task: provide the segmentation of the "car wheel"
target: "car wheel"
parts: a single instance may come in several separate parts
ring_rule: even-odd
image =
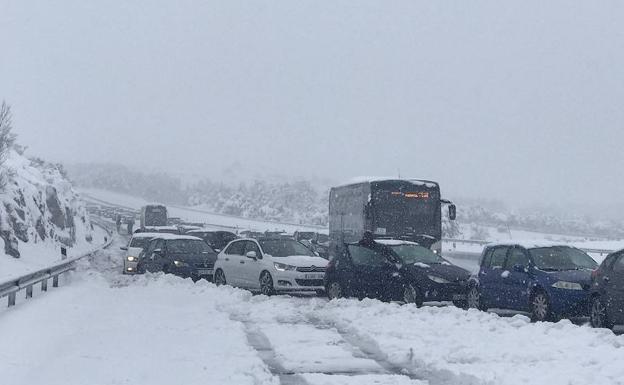
[[[590,315],[590,323],[592,327],[597,328],[606,328],[611,329],[613,326],[609,319],[607,310],[603,303],[602,299],[599,296],[595,296],[592,300],[591,304]]]
[[[170,273],[170,269],[168,265],[163,265],[162,270],[163,273],[168,274]]]
[[[536,322],[539,321],[549,321],[552,317],[549,300],[547,295],[542,291],[538,291],[532,296],[531,303],[531,319]]]
[[[327,295],[330,300],[342,298],[344,297],[344,293],[342,287],[339,282],[334,281],[329,284],[327,290]]]
[[[477,286],[476,285],[471,287],[467,294],[467,307],[470,309],[485,310],[483,305],[481,301],[481,295],[479,290]]]
[[[317,296],[322,297],[326,296],[327,295],[326,291],[322,289],[320,289],[316,290],[316,292]]]
[[[404,285],[403,294],[403,302],[407,304],[414,304],[418,307],[422,306],[423,300],[421,293],[419,289],[410,284]]]
[[[227,283],[226,278],[224,272],[220,269],[219,269],[215,272],[214,279],[214,283],[218,286],[226,285]]]
[[[269,273],[265,271],[261,274],[260,279],[260,290],[262,294],[269,296],[275,294],[272,277],[271,277],[270,273]]]

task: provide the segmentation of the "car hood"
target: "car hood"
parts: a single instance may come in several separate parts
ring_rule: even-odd
[[[575,283],[586,284],[586,285],[591,283],[591,276],[592,270],[576,270],[554,271],[543,271],[539,270],[548,276],[553,282],[560,281],[574,282]]]
[[[470,278],[470,272],[460,267],[450,264],[442,263],[444,264],[413,264],[404,266],[411,274],[425,274],[438,276],[451,282],[466,281]]]
[[[297,255],[282,257],[271,257],[273,262],[281,263],[293,266],[300,267],[307,267],[311,266],[322,267],[326,267],[328,263],[326,259],[319,257],[313,256]]]

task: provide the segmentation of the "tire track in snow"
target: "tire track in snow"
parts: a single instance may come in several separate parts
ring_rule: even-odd
[[[425,363],[415,359],[412,351],[407,357],[404,365],[399,365],[391,362],[373,338],[358,332],[352,328],[340,325],[337,321],[325,321],[312,314],[307,314],[308,320],[317,327],[332,328],[338,332],[344,340],[364,353],[368,358],[373,360],[390,373],[398,375],[406,376],[413,380],[425,381],[432,385],[490,385],[489,383],[470,375],[464,374],[459,375],[447,370],[433,369],[427,366]]]

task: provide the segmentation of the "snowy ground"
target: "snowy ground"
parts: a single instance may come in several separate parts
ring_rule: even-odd
[[[465,311],[452,307],[416,307],[382,303],[372,300],[342,300],[329,302],[323,298],[281,296],[277,297],[255,296],[245,291],[161,275],[121,276],[121,251],[114,247],[81,264],[80,270],[66,277],[60,288],[27,301],[21,298],[15,308],[0,311],[0,383],[23,385],[44,382],[51,385],[116,384],[359,384],[546,384],[551,385],[624,384],[624,338],[609,331],[574,325],[568,321],[532,324],[524,316],[504,317],[472,310]]]
[[[291,233],[298,230],[303,231],[327,231],[322,227],[283,223],[249,219],[213,213],[196,208],[167,205],[168,211],[170,217],[178,217],[188,222],[203,223],[228,229],[235,229],[259,231],[285,231]],[[140,198],[98,189],[79,189],[85,200],[97,203],[106,203],[117,206],[138,210],[144,205],[152,203]]]

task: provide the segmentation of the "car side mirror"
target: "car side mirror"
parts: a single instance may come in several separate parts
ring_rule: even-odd
[[[449,219],[453,221],[456,220],[456,207],[454,204],[450,204],[448,208],[448,213]]]
[[[246,257],[252,259],[257,260],[255,259],[259,259],[257,257],[257,253],[254,251],[249,251],[246,253]]]
[[[124,246],[123,246],[119,248],[122,250],[125,251],[129,250],[128,249],[128,247]]]

